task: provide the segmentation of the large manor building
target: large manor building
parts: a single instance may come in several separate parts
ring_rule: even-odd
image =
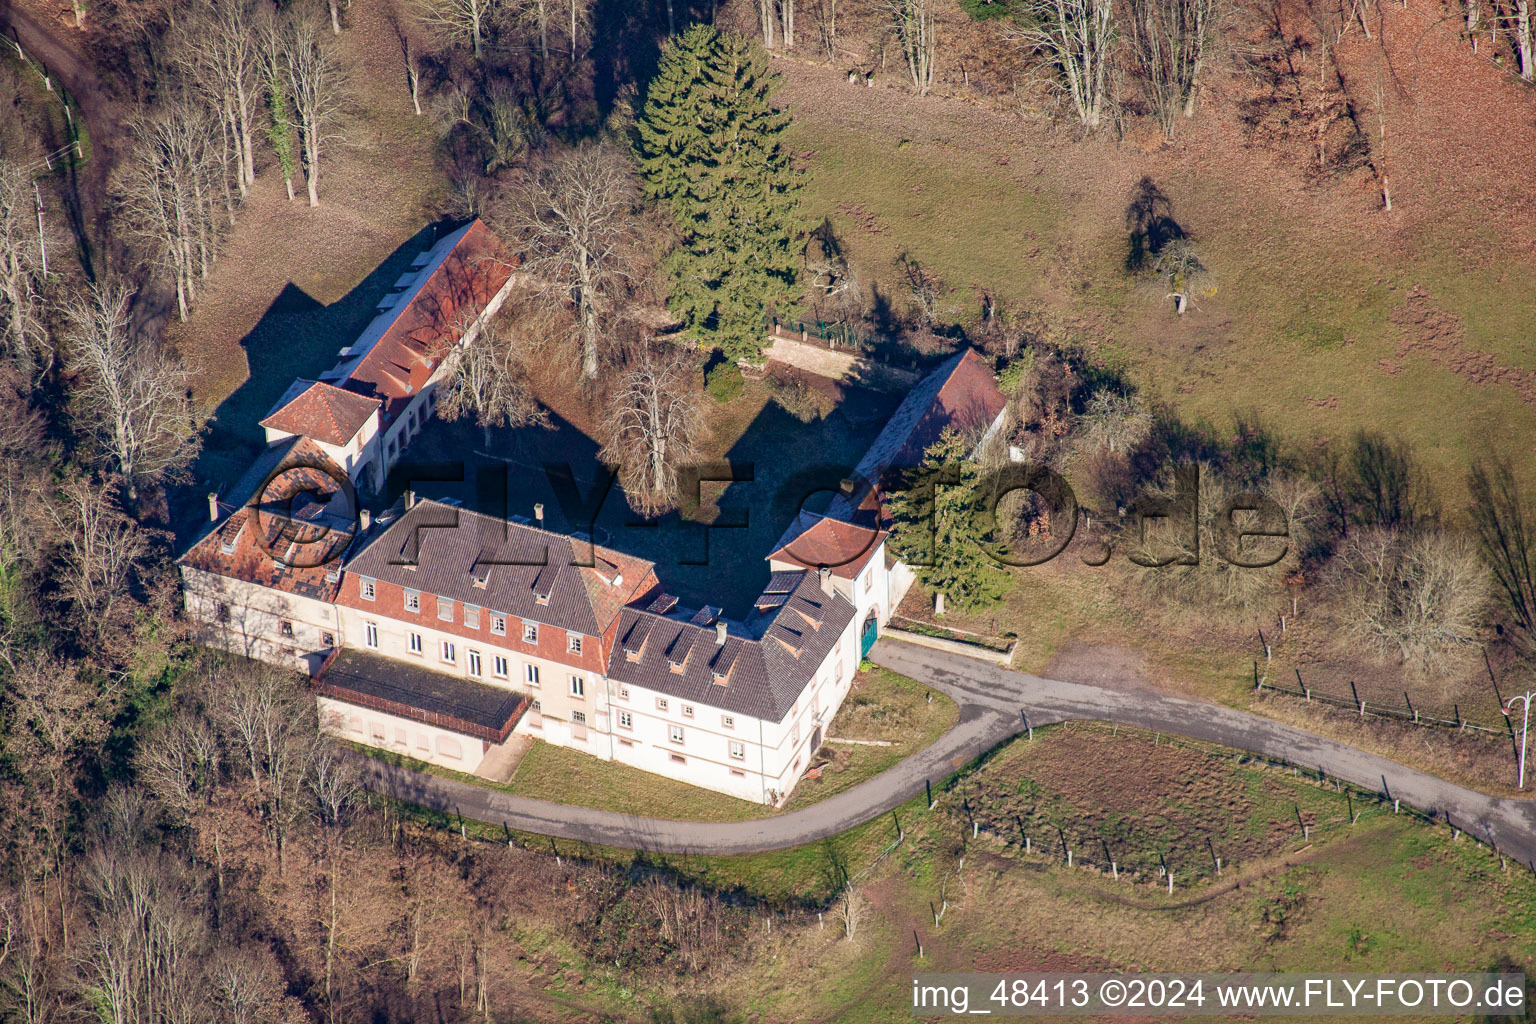
[[[769,554],[770,580],[745,617],[727,620],[716,607],[683,608],[647,561],[517,516],[504,520],[410,493],[377,515],[361,510],[358,492],[381,499],[387,472],[434,410],[434,391],[464,347],[518,284],[514,257],[476,220],[421,254],[360,337],[318,381],[297,380],[262,422],[269,445],[241,480],[224,494],[210,494],[208,524],[179,560],[187,610],[209,644],[304,671],[311,677],[324,727],[340,737],[470,773],[520,734],[768,805],[783,802],[812,761],[867,649],[900,601],[913,576],[888,550],[879,496],[871,487],[835,503],[824,516],[801,513]],[[966,350],[914,386],[871,447],[855,477],[874,481],[892,467],[914,467],[945,426],[983,436],[997,429],[1005,403],[985,362]]]

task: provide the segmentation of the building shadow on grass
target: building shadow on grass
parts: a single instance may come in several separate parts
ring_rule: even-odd
[[[599,544],[654,562],[663,587],[691,609],[711,604],[730,618],[745,618],[769,578],[767,556],[801,507],[822,508],[885,422],[882,415],[866,415],[866,404],[889,405],[890,397],[852,390],[839,408],[823,419],[805,424],[769,400],[719,462],[700,467],[697,500],[685,500],[683,511],[644,521],[629,506],[622,488],[598,459],[599,444],[568,421],[552,415],[548,425],[486,431],[468,421],[431,420],[387,484],[389,501],[410,488],[422,497],[449,498],[492,516],[515,516],[532,523],[540,506],[545,527],[561,533],[590,533]]]
[[[195,533],[206,520],[204,495],[211,490],[226,491],[246,470],[266,444],[259,421],[297,378],[314,379],[337,363],[339,352],[355,340],[377,313],[377,303],[409,268],[414,256],[431,245],[452,225],[436,224],[422,229],[400,246],[343,297],[327,306],[291,282],[276,296],[252,330],[241,341],[249,368],[246,380],[218,406],[208,422],[201,452],[190,470],[190,480],[173,493],[176,532],[180,541]]]

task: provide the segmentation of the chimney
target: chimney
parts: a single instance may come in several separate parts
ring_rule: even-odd
[[[218,496],[216,491],[211,491],[207,493],[209,522],[215,522],[219,519]]]
[[[544,505],[541,503],[534,503],[534,516],[536,521],[542,525],[544,520]]]
[[[819,580],[823,593],[828,596],[833,595],[832,574],[831,569],[826,566],[821,566],[818,571],[819,573]]]
[[[723,621],[717,621],[715,625],[716,627],[716,646],[722,646],[725,644],[727,637],[727,623]]]
[[[367,508],[359,510],[359,522],[361,532],[367,532],[371,526],[371,513]]]
[[[416,495],[413,489],[407,489],[404,493],[404,503],[407,510],[414,508],[416,501]]]

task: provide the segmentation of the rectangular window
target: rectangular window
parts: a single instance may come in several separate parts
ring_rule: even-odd
[[[618,723],[621,728],[630,729],[633,727],[632,713],[628,711],[618,711]]]
[[[686,758],[682,755],[673,752],[670,756],[672,762],[680,764],[686,764]]]
[[[571,696],[579,698],[584,698],[584,677],[573,675],[570,678],[570,692]]]
[[[410,653],[421,654],[423,650],[423,639],[421,634],[412,632],[407,635]]]
[[[329,632],[322,632],[321,637],[322,646],[328,648],[335,647],[335,642],[334,635]]]
[[[661,711],[668,711],[668,700],[665,698],[657,698],[656,703],[657,709]]]
[[[678,725],[673,725],[669,727],[669,738],[671,742],[680,744],[684,742],[684,732],[682,727]]]
[[[539,686],[539,667],[528,663],[525,667],[525,677],[528,684],[535,687]]]
[[[469,674],[478,677],[482,675],[482,661],[480,653],[475,650],[467,650]]]
[[[682,704],[681,709],[682,715],[687,718],[691,718],[694,717],[694,706],[689,704]]]
[[[582,636],[568,633],[568,652],[580,654],[582,650]]]
[[[507,657],[496,655],[493,659],[493,673],[496,677],[505,678],[509,675],[509,665]]]
[[[529,643],[537,643],[538,639],[538,628],[536,624],[528,623],[524,623],[523,630],[523,641]]]
[[[415,612],[419,612],[420,608],[420,592],[413,590],[404,590],[404,596],[403,603],[405,611]]]
[[[744,760],[745,756],[744,744],[738,741],[731,741],[729,745],[729,751],[731,759]]]
[[[734,729],[734,717],[730,715],[721,715],[721,721],[722,727],[729,729]]]
[[[870,570],[866,572],[864,580],[864,590],[867,594],[872,588],[873,572],[871,566]]]
[[[227,603],[219,602],[216,607],[216,617],[219,622],[229,622],[231,618],[231,612],[230,607]]]
[[[733,776],[738,777],[745,777],[745,772],[739,769],[735,768],[731,768],[729,773]]]
[[[632,740],[621,738],[618,741],[621,746],[628,748],[633,747],[634,744]]]
[[[376,624],[372,622],[365,622],[364,627],[364,632],[365,646],[371,649],[378,649],[379,645],[379,637],[378,628]]]
[[[534,712],[542,713],[542,705],[540,700],[534,699],[531,706]]]
[[[475,605],[466,604],[464,607],[464,623],[467,628],[478,629],[479,625],[480,607]]]
[[[506,617],[496,613],[492,613],[490,617],[490,630],[493,635],[506,636]]]
[[[359,592],[361,600],[374,601],[376,598],[376,582],[373,578],[359,577]]]
[[[621,685],[618,692],[619,698],[623,700],[628,700],[630,697],[630,693],[627,686]]]
[[[280,623],[280,632],[282,636],[292,638],[294,635],[294,628],[291,621],[283,620]]]
[[[437,596],[437,619],[450,622],[454,620],[454,606],[455,602],[451,599]]]
[[[453,643],[446,641],[441,641],[441,660],[448,663],[454,663],[456,660],[456,649]]]
[[[580,725],[584,726],[586,723],[586,716],[585,712],[579,711],[572,711],[572,723],[576,725]]]

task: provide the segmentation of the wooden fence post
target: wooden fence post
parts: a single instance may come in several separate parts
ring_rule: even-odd
[[[1359,712],[1360,717],[1363,717],[1365,713],[1365,706],[1364,702],[1360,700],[1355,682],[1352,679],[1350,682],[1351,690]]]

